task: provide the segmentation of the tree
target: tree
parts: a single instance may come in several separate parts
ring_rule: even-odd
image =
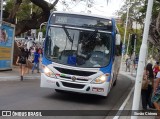
[[[7,4],[4,12],[3,19],[3,20],[13,24],[15,24],[16,29],[15,30],[15,34],[16,36],[20,34],[28,31],[32,29],[37,29],[39,28],[41,23],[48,21],[49,16],[50,14],[50,12],[53,8],[55,11],[55,5],[57,4],[59,0],[55,0],[52,4],[47,2],[44,0],[7,0]],[[19,49],[16,44],[15,42],[14,44],[14,50],[13,63],[15,64],[18,54],[20,54],[21,53]],[[31,15],[30,13],[31,5],[33,4],[33,11]],[[18,19],[18,21],[16,24],[16,19]]]
[[[142,1],[138,0],[131,0],[131,1],[129,4],[128,1],[125,1],[125,3],[121,8],[118,12],[117,10],[117,15],[120,16],[121,16],[122,21],[125,21],[126,19],[127,13],[127,9],[129,6],[129,14],[128,23],[129,29],[133,29],[133,22],[137,22],[139,24],[143,26],[143,22],[145,17],[145,13],[142,11],[141,13],[141,9],[144,8],[145,4],[145,0],[140,0]]]
[[[149,35],[151,36],[149,40],[150,40],[150,42],[156,46],[156,47],[160,49],[159,45],[160,47],[160,0],[156,0],[154,3],[152,15],[152,22],[151,23]]]
[[[8,0],[7,3],[5,12],[4,12],[5,19],[3,20],[16,25],[15,35],[18,35],[27,31],[31,29],[38,29],[40,26],[40,24],[47,21],[49,17],[51,9],[55,9],[55,5],[57,4],[59,0],[55,0],[53,4],[49,3],[44,0]],[[32,14],[29,13],[30,11],[31,5],[30,3],[33,3],[33,6],[34,10]],[[16,20],[17,17],[18,19],[18,20],[17,24],[15,24]]]
[[[152,13],[151,25],[150,26],[149,37],[148,41],[150,42],[149,49],[153,49],[152,52],[152,53],[156,53],[159,54],[159,56],[157,56],[158,58],[160,55],[159,53],[158,53],[160,50],[160,0],[155,0],[154,3]],[[136,2],[131,4],[130,10],[129,13],[130,13],[129,16],[129,23],[133,24],[132,23],[131,21],[135,21],[140,24],[142,25],[142,27],[139,38],[141,41],[142,36],[144,20],[146,16],[146,12],[148,0],[136,0]],[[126,18],[127,4],[126,2],[122,7],[120,11],[118,11],[118,13],[121,17],[122,21],[125,21]],[[139,44],[138,47],[140,46],[141,42],[140,43],[138,39]],[[130,25],[130,29],[132,28],[130,24],[129,27]],[[154,45],[154,49],[152,48]],[[132,10],[133,8],[134,10],[134,11]],[[158,60],[159,59],[160,59],[159,57]]]

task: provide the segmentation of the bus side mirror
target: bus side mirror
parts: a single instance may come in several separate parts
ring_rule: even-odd
[[[116,45],[120,45],[121,41],[121,37],[120,34],[116,34]]]

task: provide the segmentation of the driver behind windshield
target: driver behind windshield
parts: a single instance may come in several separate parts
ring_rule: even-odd
[[[109,53],[109,51],[106,46],[105,43],[106,45],[106,38],[100,36],[102,35],[99,33],[94,34],[89,38],[86,37],[89,36],[90,33],[83,33],[81,38],[80,41],[78,49],[78,51],[77,64],[80,65],[84,64],[85,62],[86,61],[92,57],[94,57],[94,59],[99,60],[103,60],[103,58],[101,58],[97,55],[100,54],[104,53],[103,54],[104,57],[104,55]],[[94,62],[95,65],[98,62]],[[92,60],[91,62],[93,62]]]

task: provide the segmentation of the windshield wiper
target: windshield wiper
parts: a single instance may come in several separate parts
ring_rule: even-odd
[[[72,42],[73,44],[73,40],[70,35],[68,31],[63,24],[63,27],[62,27],[65,32],[67,36],[71,43]]]

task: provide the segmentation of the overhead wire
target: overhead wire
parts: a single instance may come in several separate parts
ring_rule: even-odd
[[[60,1],[60,4],[61,2],[63,6],[65,6],[68,11],[70,11],[75,7],[82,1],[80,0],[75,4],[73,4],[75,5],[71,7],[71,8],[66,6],[66,5],[63,4],[63,1]],[[70,2],[73,3],[73,1]]]
[[[69,11],[70,11],[66,5],[64,4],[65,0],[61,1],[59,1],[62,5],[64,7]]]
[[[73,7],[69,9],[72,9],[78,5],[81,1],[82,0],[80,0],[73,6],[71,6]]]

